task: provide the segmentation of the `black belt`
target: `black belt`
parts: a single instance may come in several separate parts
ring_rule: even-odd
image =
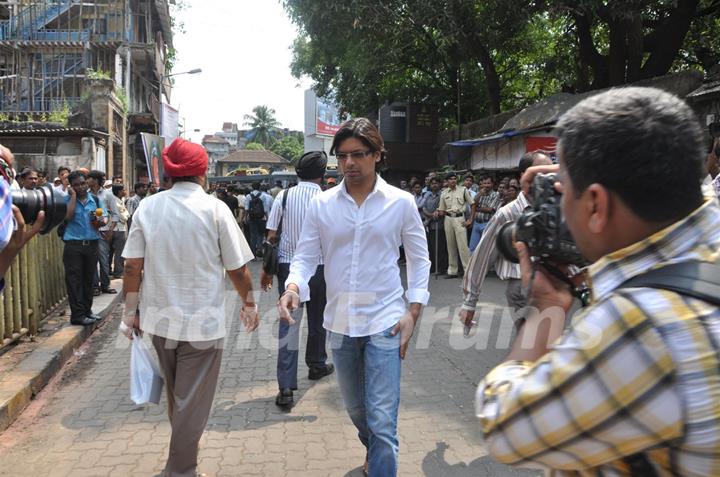
[[[490,221],[488,220],[479,220],[475,219],[475,222],[478,223],[486,223]]]
[[[65,240],[64,242],[67,244],[75,244],[83,246],[88,246],[98,242],[97,238],[96,240]]]
[[[464,217],[463,216],[465,215],[462,213],[453,213],[447,212],[446,215],[452,218]]]

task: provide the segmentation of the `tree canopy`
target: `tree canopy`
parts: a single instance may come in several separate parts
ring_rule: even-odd
[[[293,165],[301,157],[304,152],[304,142],[296,135],[290,134],[285,136],[284,136],[272,144],[270,148],[271,151],[288,160]]]
[[[720,0],[628,0],[621,2],[597,0],[357,0],[338,2],[317,2],[310,0],[283,0],[285,10],[301,31],[293,46],[292,72],[297,77],[306,75],[314,80],[316,92],[321,95],[332,93],[347,111],[356,115],[373,114],[386,101],[405,100],[437,105],[445,126],[473,120],[489,114],[524,106],[543,97],[560,91],[577,92],[623,84],[688,68],[707,70],[720,62]]]

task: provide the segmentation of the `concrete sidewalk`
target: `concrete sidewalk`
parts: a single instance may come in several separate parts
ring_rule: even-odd
[[[69,312],[65,312],[64,323],[46,339],[41,342],[35,349],[13,366],[0,379],[0,432],[6,430],[29,403],[46,385],[53,377],[73,355],[74,351],[82,345],[104,321],[121,299],[122,279],[116,279],[111,282],[111,288],[118,290],[118,294],[104,294],[94,297],[92,311],[104,319],[91,326],[76,326],[69,323]],[[13,349],[6,352],[12,354]]]

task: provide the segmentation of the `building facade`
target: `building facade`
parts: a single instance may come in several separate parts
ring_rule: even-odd
[[[53,123],[51,134],[45,135],[42,128],[34,128],[35,136],[20,136],[25,141],[45,142],[45,138],[57,138],[57,125],[91,131],[86,137],[94,141],[93,154],[91,167],[105,170],[109,176],[121,176],[128,184],[147,174],[140,132],[159,134],[162,97],[170,98],[170,86],[166,76],[168,53],[172,47],[172,34],[168,0],[15,0],[0,4],[0,116],[19,124],[35,121]],[[43,167],[43,162],[54,162],[48,158],[48,149],[44,147],[45,157],[32,157],[23,159],[38,167]],[[11,129],[25,130],[22,126]]]

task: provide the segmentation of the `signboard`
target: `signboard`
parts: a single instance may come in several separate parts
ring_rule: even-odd
[[[164,103],[161,106],[161,129],[160,134],[164,139],[166,144],[171,144],[173,140],[179,136],[179,111]]]
[[[146,133],[140,133],[142,139],[143,147],[145,154],[149,179],[149,183],[153,183],[158,187],[160,186],[163,174],[162,157],[162,151],[164,147],[164,140],[162,137]]]
[[[341,124],[340,113],[339,108],[327,100],[322,98],[316,98],[316,134],[321,135],[334,136],[339,129]]]
[[[557,138],[552,136],[531,136],[526,138],[525,145],[526,152],[540,151],[548,155],[552,159],[554,163],[557,163],[556,150]]]

